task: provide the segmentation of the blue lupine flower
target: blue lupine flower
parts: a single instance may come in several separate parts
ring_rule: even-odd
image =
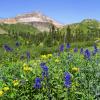
[[[71,85],[71,77],[70,73],[66,72],[64,78],[64,84],[66,88],[69,88]]]
[[[43,71],[48,71],[48,67],[45,65],[42,67]]]
[[[42,62],[40,65],[42,67],[47,63]]]
[[[89,50],[87,49],[86,48],[84,55],[85,58],[90,59],[90,57],[91,55]]]
[[[84,51],[83,52],[83,48],[82,49],[81,47],[80,52],[82,55]]]
[[[70,48],[70,44],[68,43],[67,42],[66,48],[69,49]]]
[[[41,63],[40,65],[42,69],[42,77],[44,80],[44,77],[48,77],[48,67],[44,64],[46,63]]]
[[[74,48],[74,52],[78,52],[78,48]]]
[[[94,47],[94,51],[92,53],[94,56],[98,51],[97,46],[95,44]]]
[[[42,73],[42,77],[44,80],[44,77],[48,77],[48,68],[45,64],[42,68],[43,69]]]
[[[18,42],[16,42],[16,47],[19,47],[20,45],[20,43]]]
[[[97,53],[98,50],[96,45],[94,45],[94,49]]]
[[[35,80],[34,88],[36,89],[40,89],[41,87],[41,79],[37,77]]]
[[[64,51],[64,47],[63,43],[60,47],[60,51],[63,52]]]
[[[44,79],[44,77],[48,77],[48,71],[43,71],[42,74],[42,79]]]
[[[9,52],[13,51],[13,49],[9,47],[9,46],[5,44],[4,47],[4,49],[7,51],[11,51]]]
[[[28,61],[30,58],[30,52],[27,52],[26,54],[27,56]]]

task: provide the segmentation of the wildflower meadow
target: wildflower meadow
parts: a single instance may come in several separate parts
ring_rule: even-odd
[[[32,58],[32,54],[28,50],[25,55],[19,55],[18,59],[17,57],[16,59],[16,50],[20,50],[21,49],[17,49],[20,47],[20,43],[16,42],[16,44],[17,48],[11,48],[10,46],[6,45],[2,46],[5,51],[4,55],[5,57],[0,65],[0,100],[99,100],[100,98],[100,52],[99,48],[95,45],[92,46],[94,47],[88,48],[76,48],[78,47],[73,48],[72,49],[71,44],[67,43],[66,45],[63,44],[59,46],[59,48],[58,52],[54,53],[47,54],[41,55],[38,57]]]

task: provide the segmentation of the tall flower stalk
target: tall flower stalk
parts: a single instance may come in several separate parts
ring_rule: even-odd
[[[80,48],[80,54],[83,54],[84,52],[83,48]]]
[[[70,47],[70,44],[68,42],[66,46],[67,51],[69,51]]]
[[[4,47],[4,49],[8,52],[12,52],[13,50],[11,47],[5,44]]]
[[[90,52],[87,48],[84,53],[84,57],[88,60],[90,60],[91,53]]]
[[[40,65],[42,69],[42,80],[44,80],[45,81],[46,89],[47,89],[47,95],[49,100],[51,100],[51,95],[50,95],[50,87],[49,87],[49,73],[48,73],[48,67],[46,66],[46,63],[42,63]],[[44,80],[45,79],[45,80]]]
[[[59,48],[61,53],[62,52],[64,51],[64,45],[63,44],[59,46],[61,47]]]
[[[28,52],[26,53],[27,59],[27,64],[29,62],[30,58],[30,52]]]
[[[76,48],[78,47],[74,48],[74,52],[78,52],[78,48]]]
[[[94,49],[92,53],[94,56],[98,51],[97,46],[96,45],[92,46],[94,47]]]
[[[41,84],[41,79],[37,77],[35,80],[35,83],[33,87],[36,89],[40,89],[42,85]]]
[[[65,71],[64,80],[64,85],[67,89],[67,97],[69,98],[70,89],[71,85],[71,77],[70,73],[66,72]]]

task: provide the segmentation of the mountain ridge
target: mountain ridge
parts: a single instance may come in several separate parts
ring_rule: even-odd
[[[15,16],[14,18],[0,19],[0,23],[11,24],[21,23],[25,24],[29,24],[33,25],[33,26],[38,28],[39,30],[44,31],[49,31],[50,24],[51,25],[53,25],[58,28],[62,27],[63,25],[59,23],[53,19],[45,15],[40,12],[32,12],[30,13],[26,13]]]

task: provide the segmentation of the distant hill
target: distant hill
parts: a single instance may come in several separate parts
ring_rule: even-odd
[[[35,27],[41,31],[49,31],[51,25],[53,25],[58,28],[62,27],[62,24],[61,24],[49,17],[45,15],[40,12],[31,12],[33,13],[29,13],[18,15],[15,17],[14,18],[0,19],[0,23],[11,24],[17,24],[18,23],[27,24],[31,25]]]
[[[89,32],[93,33],[99,31],[100,31],[100,22],[94,19],[85,19],[79,23],[69,24],[69,25],[65,25],[62,30],[66,30],[67,27],[70,26],[71,30],[71,33],[74,34],[78,32],[79,31],[80,31],[84,34],[91,33]]]

